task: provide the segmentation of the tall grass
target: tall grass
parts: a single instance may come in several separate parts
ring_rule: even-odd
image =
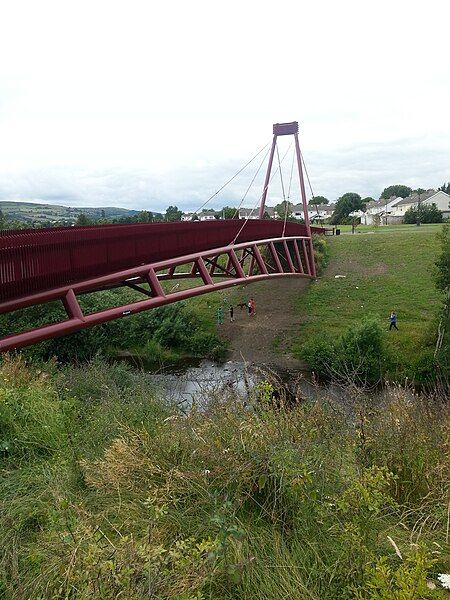
[[[255,386],[244,401],[228,391],[211,398],[207,406],[186,415],[162,400],[145,375],[97,361],[83,368],[56,369],[51,363],[43,373],[32,372],[20,361],[6,361],[0,368],[0,433],[10,444],[2,447],[0,491],[0,590],[5,598],[166,598],[181,599],[370,598],[445,598],[441,590],[431,590],[426,583],[450,568],[448,485],[449,409],[440,399],[424,399],[393,387],[375,404],[358,391],[342,400],[323,392],[320,399],[290,403],[268,382]]]

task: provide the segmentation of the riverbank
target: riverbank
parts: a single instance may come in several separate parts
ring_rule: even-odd
[[[228,386],[209,396],[207,404],[185,413],[159,391],[149,375],[97,360],[82,366],[57,367],[53,361],[34,371],[19,360],[6,359],[0,366],[0,596],[8,600],[45,597],[130,598],[156,597],[183,600],[271,600],[277,598],[308,598],[312,600],[361,599],[374,589],[374,598],[414,598],[442,600],[447,597],[439,585],[438,574],[450,572],[448,528],[448,406],[436,398],[419,398],[399,388],[386,389],[383,402],[376,405],[353,387],[343,406],[340,396],[321,391],[316,399],[285,404],[269,381],[247,388],[241,396]]]

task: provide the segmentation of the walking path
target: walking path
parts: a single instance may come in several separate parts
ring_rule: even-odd
[[[303,362],[290,356],[290,346],[293,336],[297,335],[300,328],[301,319],[294,307],[295,301],[311,282],[307,279],[286,277],[273,280],[250,284],[233,290],[228,299],[235,307],[234,315],[236,320],[232,323],[229,322],[228,308],[225,304],[225,323],[218,327],[220,337],[229,342],[230,350],[229,359],[235,361],[244,360],[251,363],[261,365],[271,365],[281,368],[301,370],[307,368]],[[256,313],[253,317],[248,316],[246,308],[236,308],[236,304],[248,301],[250,297],[254,297],[256,304]]]

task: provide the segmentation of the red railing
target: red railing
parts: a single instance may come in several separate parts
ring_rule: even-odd
[[[230,244],[239,232],[236,243],[283,236],[283,221],[270,220],[249,220],[239,234],[244,221],[234,220],[218,220],[211,222],[186,222],[76,227],[0,231],[0,301],[17,298],[21,296],[70,284],[89,278],[97,277],[140,265],[204,251]],[[303,236],[307,234],[305,225],[287,222],[284,236]],[[324,233],[322,228],[311,228],[312,233]]]

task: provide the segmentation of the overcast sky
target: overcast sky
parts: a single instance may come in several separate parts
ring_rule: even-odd
[[[237,1],[67,0],[13,0],[0,4],[0,200],[29,200],[76,206],[115,206],[161,210],[173,203],[185,210],[197,208],[271,139],[272,123],[299,120],[300,141],[315,194],[334,200],[347,190],[378,198],[383,188],[396,182],[429,189],[450,180],[450,5],[447,0],[364,2],[360,0],[272,2]],[[214,207],[240,202],[264,152],[212,202]],[[261,193],[263,168],[243,205],[253,206]],[[269,205],[280,199],[282,189],[277,175],[269,194]],[[288,189],[290,153],[283,164],[283,175]],[[290,199],[298,201],[298,190],[293,186]]]

